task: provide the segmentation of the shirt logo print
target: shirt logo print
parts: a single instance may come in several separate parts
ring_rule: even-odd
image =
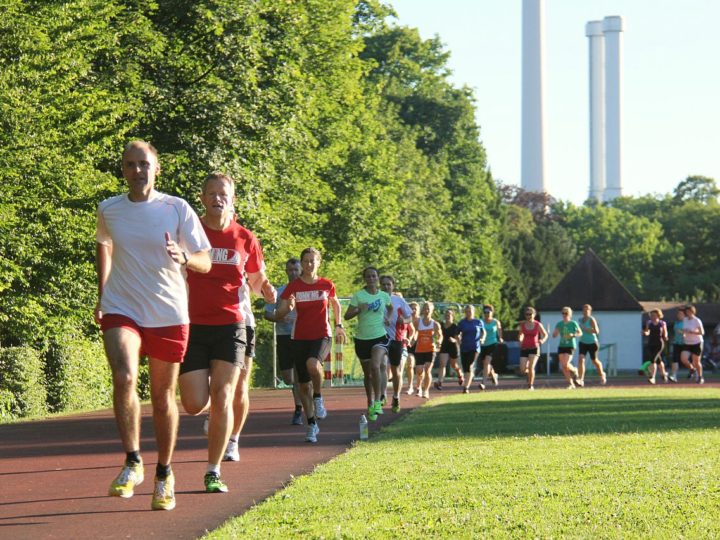
[[[303,302],[320,301],[324,300],[327,296],[327,291],[317,290],[311,291],[299,291],[295,294],[297,302]]]
[[[236,250],[227,248],[212,248],[211,252],[212,264],[239,265],[241,262],[240,252]]]

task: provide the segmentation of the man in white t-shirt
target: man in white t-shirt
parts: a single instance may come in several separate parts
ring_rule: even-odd
[[[170,465],[177,435],[178,415],[175,393],[179,369],[187,344],[189,322],[187,288],[182,270],[184,266],[199,272],[207,272],[211,269],[210,244],[194,211],[184,200],[155,191],[154,182],[160,170],[156,149],[150,144],[139,140],[127,144],[122,159],[122,172],[128,186],[128,193],[106,199],[99,204],[97,215],[97,263],[99,298],[95,311],[95,319],[101,326],[106,353],[113,375],[113,407],[126,458],[123,468],[110,487],[110,496],[131,497],[145,476],[140,452],[140,405],[136,391],[140,356],[148,355],[153,417],[158,453],[154,492],[151,508],[170,511],[175,506],[174,479]]]

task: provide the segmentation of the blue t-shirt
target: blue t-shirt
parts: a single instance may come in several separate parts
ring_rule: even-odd
[[[482,321],[478,319],[470,319],[462,318],[457,324],[458,329],[461,334],[461,352],[471,352],[480,350],[480,340],[484,330],[484,326]]]
[[[286,316],[283,322],[275,323],[276,335],[291,335],[295,319],[296,319],[296,311],[292,309]],[[268,314],[272,314],[278,305],[273,303],[274,304],[266,304],[265,310]],[[287,284],[277,288],[277,298],[279,299],[281,294],[287,286]]]

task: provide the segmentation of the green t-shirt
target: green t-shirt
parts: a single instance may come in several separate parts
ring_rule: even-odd
[[[368,304],[368,310],[358,313],[358,322],[355,337],[359,339],[373,339],[387,335],[384,323],[384,319],[386,312],[386,306],[392,305],[391,299],[389,295],[383,291],[379,291],[375,294],[370,294],[366,289],[362,289],[354,294],[350,302],[351,306],[357,307],[361,304]]]
[[[568,334],[575,334],[581,329],[575,320],[571,320],[567,322],[559,321],[556,325],[555,329],[559,330],[560,341],[558,347],[569,347],[574,349],[577,345],[577,341],[574,335],[571,339],[567,339],[564,337]]]
[[[589,344],[599,343],[598,342],[597,334],[591,332],[592,328],[592,320],[589,316],[586,320],[580,319],[579,324],[583,332],[582,336],[580,338],[580,343]]]

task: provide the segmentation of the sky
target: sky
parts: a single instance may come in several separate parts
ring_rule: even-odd
[[[546,186],[553,197],[579,204],[587,198],[589,185],[589,130],[588,39],[585,35],[585,23],[612,15],[623,16],[623,194],[634,196],[651,193],[671,193],[678,183],[690,175],[710,176],[720,183],[720,32],[716,29],[720,16],[720,0],[545,0],[545,138]],[[458,86],[467,85],[475,91],[477,119],[493,176],[509,184],[520,184],[521,84],[521,50],[522,0],[386,0],[398,14],[397,24],[418,28],[423,39],[438,35],[450,53],[451,81]]]

